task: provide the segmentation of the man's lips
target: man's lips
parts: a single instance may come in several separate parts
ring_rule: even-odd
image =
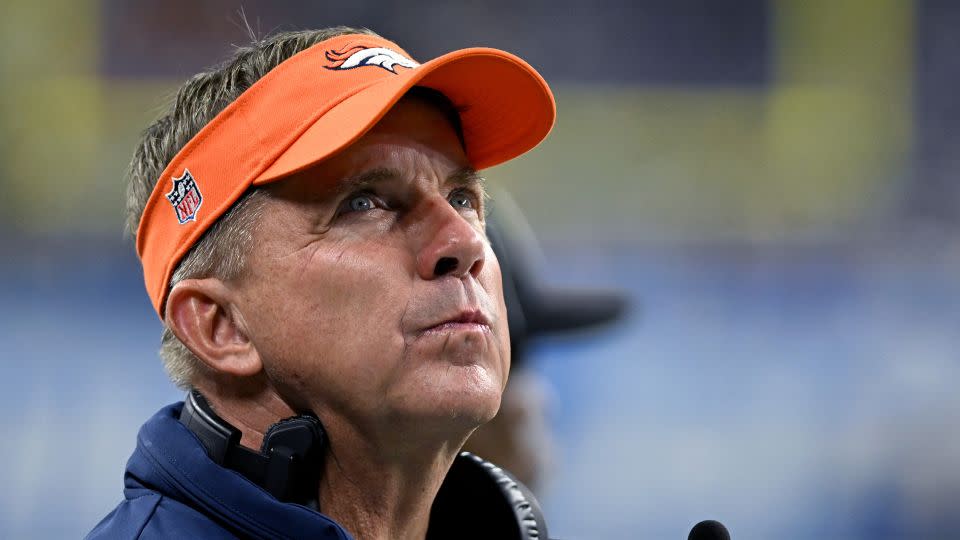
[[[421,330],[421,334],[463,331],[471,331],[490,332],[490,322],[488,317],[479,309],[464,310],[453,316],[442,320]]]

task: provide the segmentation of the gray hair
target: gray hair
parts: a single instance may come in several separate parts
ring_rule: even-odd
[[[260,40],[254,39],[251,45],[236,49],[233,57],[214,69],[194,75],[180,88],[169,111],[146,129],[135,151],[128,173],[129,180],[126,203],[127,227],[134,237],[146,204],[162,172],[180,149],[220,112],[260,78],[291,56],[317,43],[339,35],[353,34],[377,35],[369,30],[341,26],[317,30],[280,33]],[[200,239],[179,263],[171,279],[170,288],[185,279],[214,277],[227,281],[241,277],[253,230],[267,197],[266,192],[259,189],[251,189],[230,208]],[[205,365],[165,326],[161,341],[160,354],[167,372],[176,385],[185,389],[191,386],[198,374],[205,371]]]

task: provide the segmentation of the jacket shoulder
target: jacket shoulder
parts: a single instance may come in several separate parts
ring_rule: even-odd
[[[189,507],[169,498],[156,493],[151,493],[123,501],[94,528],[86,538],[90,540],[142,540],[188,538],[200,538],[218,540],[233,540],[235,536],[202,514]]]

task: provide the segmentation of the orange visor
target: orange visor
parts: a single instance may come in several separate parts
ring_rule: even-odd
[[[177,265],[208,228],[251,187],[275,181],[313,165],[347,148],[374,126],[412,86],[426,86],[442,92],[460,111],[467,156],[477,170],[503,163],[531,149],[546,137],[555,120],[555,103],[548,85],[530,65],[514,55],[491,48],[472,48],[455,51],[419,65],[394,43],[369,35],[343,35],[323,41],[287,59],[255,83],[196,134],[167,165],[145,206],[137,233],[137,250],[143,266],[146,289],[161,319],[171,277]]]

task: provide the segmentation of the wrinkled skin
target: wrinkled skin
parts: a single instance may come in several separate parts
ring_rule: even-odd
[[[440,111],[418,100],[404,99],[359,141],[331,159],[270,187],[272,195],[262,212],[245,276],[238,282],[237,312],[272,384],[291,408],[314,410],[337,441],[338,432],[382,450],[442,440],[462,441],[472,429],[496,415],[509,370],[509,340],[499,266],[484,233],[482,184],[473,172],[455,131]]]

